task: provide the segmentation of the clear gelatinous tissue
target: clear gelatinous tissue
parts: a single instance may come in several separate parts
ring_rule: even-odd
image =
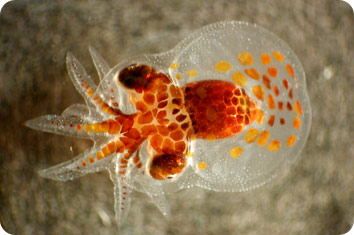
[[[93,82],[77,59],[69,52],[66,61],[70,77],[75,87],[85,100],[86,104],[75,104],[69,107],[60,115],[46,115],[27,121],[26,125],[32,129],[94,140],[94,146],[71,160],[41,171],[40,175],[51,179],[65,181],[90,173],[107,170],[114,184],[115,210],[118,224],[121,225],[128,214],[130,202],[130,192],[136,190],[147,194],[164,215],[169,215],[169,207],[164,195],[178,190],[196,186],[215,191],[234,192],[249,190],[264,184],[276,176],[279,171],[298,157],[305,144],[309,132],[311,119],[311,109],[306,90],[305,74],[299,60],[287,45],[275,35],[255,25],[242,22],[231,21],[212,24],[204,27],[188,36],[173,49],[165,53],[141,56],[128,59],[111,68],[93,48],[89,49],[100,79],[98,86]]]

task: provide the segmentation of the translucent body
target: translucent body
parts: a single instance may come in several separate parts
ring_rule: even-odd
[[[32,128],[55,133],[93,139],[95,143],[93,147],[72,160],[42,171],[42,176],[58,180],[70,180],[82,175],[107,169],[115,186],[115,207],[118,224],[123,223],[129,209],[130,199],[129,194],[133,189],[146,193],[164,215],[168,215],[168,206],[164,194],[173,192],[180,189],[198,186],[209,190],[234,192],[247,190],[260,186],[275,177],[278,171],[297,158],[305,143],[310,128],[311,112],[309,100],[307,96],[304,71],[296,56],[285,43],[271,33],[257,26],[241,22],[219,22],[205,27],[190,35],[170,51],[161,54],[140,56],[123,61],[111,69],[95,50],[89,49],[101,80],[100,84],[96,87],[76,58],[69,53],[67,59],[68,71],[75,87],[86,101],[86,105],[72,105],[60,115],[49,115],[30,120],[25,124]]]

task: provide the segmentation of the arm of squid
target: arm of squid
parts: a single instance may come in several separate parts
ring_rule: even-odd
[[[113,157],[111,166],[108,169],[110,176],[114,186],[114,201],[115,215],[118,226],[121,226],[125,221],[129,212],[131,200],[130,196],[131,190],[129,186],[125,183],[126,176],[119,173],[119,169],[121,164],[120,159],[118,156],[114,156],[116,157]],[[118,155],[123,157],[123,154]]]
[[[87,121],[82,120],[80,117],[72,116],[47,115],[45,115],[27,121],[23,124],[26,126],[33,129],[56,134],[81,138],[91,139],[98,134],[104,135],[102,133],[88,133],[85,128]]]
[[[93,80],[89,77],[86,71],[82,65],[78,60],[72,53],[68,52],[67,55],[66,59],[67,69],[70,77],[73,84],[76,89],[85,100],[89,108],[93,108],[97,106],[96,102],[91,98],[92,94],[93,94],[97,87]]]
[[[94,147],[80,154],[75,158],[73,159],[43,170],[39,170],[39,174],[43,177],[55,180],[62,181],[72,180],[78,177],[91,173],[100,172],[98,171],[106,170],[108,165],[111,163],[113,154],[105,157],[99,160],[95,157],[97,153],[101,150],[104,145],[98,147]]]
[[[92,46],[89,46],[89,51],[91,55],[93,61],[98,74],[100,79],[100,81],[102,81],[107,73],[109,72],[110,68],[108,64],[107,63]]]
[[[65,116],[53,115],[46,115],[34,118],[25,122],[24,125],[32,129],[60,135],[75,137],[85,139],[91,139],[97,142],[101,143],[102,139],[109,138],[109,134],[104,132],[100,133],[95,132],[91,131],[88,131],[86,125],[88,124],[92,124],[90,121],[91,117],[82,117],[86,119],[81,119],[81,117],[75,116],[66,116],[70,113],[64,113]]]

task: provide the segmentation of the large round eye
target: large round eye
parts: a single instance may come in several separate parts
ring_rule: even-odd
[[[177,155],[178,154],[161,154],[159,155],[155,155],[152,160],[149,167],[149,172],[152,177],[159,180],[162,180],[166,178],[172,178],[183,171],[187,164],[187,160],[185,155],[181,154]]]
[[[148,84],[152,76],[156,73],[155,69],[147,65],[141,64],[143,65],[141,65],[134,64],[127,67],[120,71],[119,76],[119,80],[121,84],[125,87],[129,89],[134,89],[139,92],[141,92],[144,87]]]

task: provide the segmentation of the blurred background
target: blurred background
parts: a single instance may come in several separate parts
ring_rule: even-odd
[[[90,74],[97,78],[88,50],[89,45],[95,47],[111,66],[130,56],[145,53],[163,52],[173,47],[186,36],[202,26],[222,20],[239,20],[255,23],[273,32],[285,41],[298,56],[304,67],[307,77],[307,89],[312,105],[313,118],[309,138],[297,164],[290,169],[283,169],[281,175],[272,183],[252,191],[240,193],[219,193],[198,188],[183,190],[168,196],[172,214],[171,219],[167,221],[144,194],[134,192],[131,210],[126,223],[120,230],[120,234],[341,234],[349,231],[354,219],[354,143],[353,127],[354,113],[354,18],[352,8],[345,2],[338,0],[291,1],[269,0],[241,0],[237,1],[223,0],[195,1],[186,0],[78,1],[23,1],[15,0],[5,5],[0,14],[0,221],[5,230],[12,234],[117,234],[118,230],[114,220],[113,197],[113,188],[107,172],[96,173],[65,183],[44,179],[38,175],[37,171],[70,159],[90,146],[91,142],[30,130],[22,125],[26,120],[45,114],[60,114],[68,105],[84,102],[71,83],[66,71],[65,56],[68,50],[78,57]]]

